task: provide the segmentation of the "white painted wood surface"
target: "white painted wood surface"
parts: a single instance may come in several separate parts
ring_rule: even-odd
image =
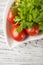
[[[2,20],[3,13],[1,12],[4,12],[4,9],[7,2],[7,0],[0,0],[0,65],[43,65],[43,39],[34,41],[28,42],[24,44],[22,44],[14,48],[10,49],[7,48],[7,44],[6,44],[4,32],[3,27],[3,18]]]

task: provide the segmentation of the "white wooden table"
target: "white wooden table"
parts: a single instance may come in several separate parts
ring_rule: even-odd
[[[43,39],[35,41],[33,41],[26,43],[20,45],[14,48],[10,49],[7,48],[7,43],[6,45],[5,39],[3,27],[3,22],[1,21],[3,21],[2,17],[3,15],[2,10],[4,13],[4,6],[6,5],[7,1],[8,0],[0,0],[0,65],[43,65]]]

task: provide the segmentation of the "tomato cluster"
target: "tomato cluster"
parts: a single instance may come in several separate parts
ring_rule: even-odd
[[[19,15],[16,14],[12,15],[12,10],[10,9],[8,13],[7,20],[8,20],[10,24],[12,24],[11,28],[10,29],[10,34],[13,39],[17,41],[21,41],[26,39],[28,35],[31,36],[37,35],[39,32],[39,26],[37,25],[32,28],[28,29],[29,28],[23,29],[19,34],[17,31],[18,26],[19,28],[19,24],[16,24],[16,22],[14,20],[15,17]]]

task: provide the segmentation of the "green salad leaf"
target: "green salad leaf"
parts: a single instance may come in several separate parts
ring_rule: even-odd
[[[17,24],[20,24],[19,28],[16,30],[19,32],[23,31],[22,30],[26,28],[30,28],[34,27],[34,24],[38,24],[41,31],[42,29],[43,31],[43,0],[20,0],[20,3],[18,4],[18,8],[15,9],[17,10],[13,9],[13,12],[17,11],[15,12],[17,12],[19,16],[18,16],[13,19],[17,22],[19,23]]]

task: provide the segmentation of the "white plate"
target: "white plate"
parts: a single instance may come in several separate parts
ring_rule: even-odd
[[[32,36],[34,37],[29,37],[25,40],[21,42],[16,42],[18,41],[13,40],[9,37],[7,36],[6,27],[6,22],[8,21],[6,21],[9,8],[10,8],[14,1],[15,0],[8,0],[8,2],[6,6],[3,18],[4,27],[5,33],[4,31],[6,38],[6,42],[7,40],[8,46],[9,44],[11,48],[16,46],[17,45],[22,44],[20,43],[25,43],[32,40],[37,40],[43,38],[43,33],[42,35]]]

